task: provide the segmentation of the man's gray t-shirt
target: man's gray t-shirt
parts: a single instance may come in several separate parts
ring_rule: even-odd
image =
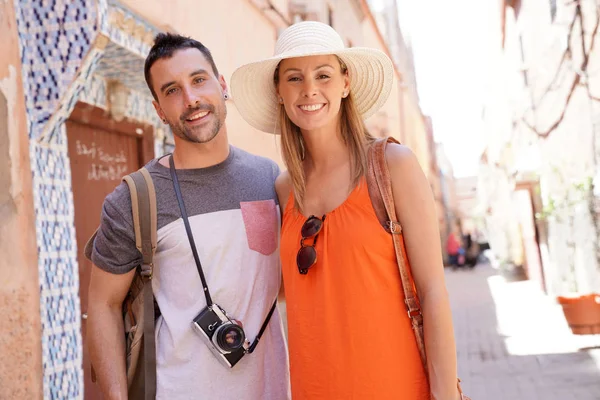
[[[280,215],[274,185],[279,169],[273,161],[253,155],[232,146],[228,158],[218,165],[200,169],[176,170],[198,253],[213,301],[221,306],[231,317],[241,321],[249,340],[253,342],[278,294],[281,278],[278,247]],[[192,320],[207,306],[201,282],[182,219],[168,168],[153,160],[146,166],[156,187],[158,219],[157,249],[155,254],[152,287],[162,314],[156,322],[157,363],[157,399],[289,399],[289,380],[287,352],[280,315],[276,309],[256,350],[246,356],[232,369],[223,367],[192,327]],[[126,273],[141,263],[141,253],[136,249],[129,190],[123,182],[106,199],[103,206],[100,229],[94,243],[92,260],[100,269],[117,274]]]

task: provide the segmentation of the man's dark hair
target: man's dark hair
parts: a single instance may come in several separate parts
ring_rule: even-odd
[[[219,74],[210,50],[201,43],[191,38],[182,36],[177,34],[167,33],[160,33],[155,37],[154,44],[145,60],[144,73],[146,82],[153,96],[156,100],[157,96],[153,88],[150,70],[153,64],[158,60],[172,57],[175,51],[190,48],[195,48],[199,50],[210,64],[215,75],[217,78]]]

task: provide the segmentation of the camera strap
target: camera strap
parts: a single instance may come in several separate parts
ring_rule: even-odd
[[[201,264],[189,222],[188,217],[177,176],[173,158],[173,153],[169,158],[170,172],[183,221],[192,251],[195,262],[202,282],[204,294],[206,298],[207,306],[211,306],[214,304],[211,297]],[[277,300],[276,298],[258,334],[253,342],[245,350],[246,353],[252,353],[258,344],[267,326],[276,307]]]
[[[169,162],[170,164],[170,171],[173,182],[174,188],[183,220],[194,258],[202,283],[204,293],[206,298],[207,306],[212,306],[213,303],[203,271],[191,229],[188,218],[184,202],[182,196],[174,164],[173,155],[171,154]]]

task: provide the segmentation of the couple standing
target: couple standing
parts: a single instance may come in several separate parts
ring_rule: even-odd
[[[393,83],[393,64],[381,51],[362,48],[345,49],[342,39],[330,26],[315,22],[300,22],[282,32],[272,58],[242,66],[232,75],[231,92],[206,46],[192,39],[170,34],[159,34],[145,62],[145,77],[158,115],[174,132],[174,153],[152,161],[147,166],[156,189],[158,217],[158,245],[154,259],[153,291],[161,314],[155,325],[158,399],[387,399],[458,399],[455,349],[450,310],[444,280],[436,214],[429,185],[412,151],[400,145],[388,145],[385,155],[392,182],[393,195],[422,308],[429,373],[425,373],[407,313],[392,241],[380,224],[370,200],[366,181],[368,148],[374,140],[363,123],[385,103]],[[127,398],[120,308],[142,257],[135,245],[129,190],[124,182],[104,202],[100,227],[92,249],[93,266],[89,295],[88,335],[91,357],[103,392],[108,399]],[[231,368],[225,368],[194,329],[191,322],[207,304],[174,189],[171,168],[175,171],[197,250],[212,298],[242,327],[250,341],[256,337],[284,282],[289,332],[289,356],[278,311],[274,312],[256,349]],[[281,147],[287,171],[281,173],[276,163],[229,145],[225,120],[230,92],[238,110],[250,125],[264,132],[281,135]]]

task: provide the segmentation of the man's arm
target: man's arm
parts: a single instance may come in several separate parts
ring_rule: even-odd
[[[88,301],[87,339],[91,362],[94,367],[101,390],[107,400],[127,400],[127,385],[125,351],[125,339],[122,315],[122,304],[128,292],[135,273],[135,269],[123,274],[115,274],[104,271],[94,265],[91,272]]]
[[[141,253],[136,249],[130,194],[127,184],[123,182],[105,200],[103,205],[100,226],[94,241],[91,257],[94,265],[92,266],[88,296],[87,344],[100,387],[106,399],[127,399],[127,386],[125,352],[125,336],[122,317],[122,304],[128,292],[134,276],[136,267],[142,262]]]

